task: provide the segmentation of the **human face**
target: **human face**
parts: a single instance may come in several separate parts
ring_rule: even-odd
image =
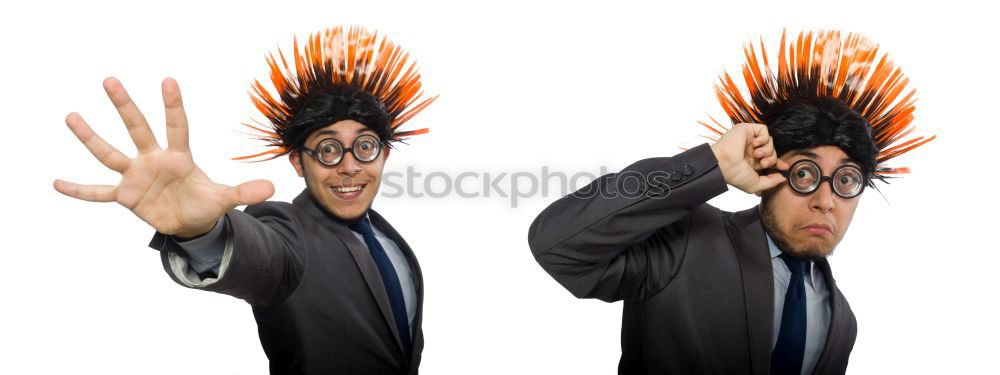
[[[289,153],[289,159],[299,176],[304,178],[311,194],[328,212],[343,220],[352,220],[362,217],[370,207],[379,188],[383,169],[387,154],[383,151],[377,158],[369,162],[359,162],[350,151],[345,153],[341,161],[336,166],[327,166],[321,163],[317,159],[299,151]],[[306,148],[315,149],[318,144],[324,140],[332,138],[344,145],[354,145],[354,140],[363,135],[378,136],[374,131],[357,121],[348,119],[337,122],[326,127],[315,130],[308,136],[304,144]]]
[[[801,259],[818,259],[828,256],[842,239],[849,226],[861,196],[848,199],[838,196],[833,192],[829,183],[823,183],[817,190],[810,194],[803,194],[796,192],[787,184],[781,184],[763,195],[761,216],[764,227],[776,244],[785,252],[794,257]],[[831,175],[836,168],[846,164],[855,165],[839,147],[826,145],[807,149],[786,151],[780,158],[790,165],[802,159],[812,160],[819,165],[824,175]]]

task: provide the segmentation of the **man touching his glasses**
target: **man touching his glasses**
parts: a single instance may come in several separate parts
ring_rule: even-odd
[[[121,115],[140,153],[132,160],[105,142],[76,113],[66,117],[69,128],[104,165],[124,175],[118,186],[83,185],[57,180],[53,186],[63,194],[88,201],[119,202],[157,230],[149,246],[160,251],[165,269],[174,280],[184,286],[227,294],[246,300],[252,307],[262,345],[274,374],[417,374],[423,346],[422,321],[423,279],[414,253],[396,230],[371,207],[378,190],[391,142],[427,131],[396,130],[435,98],[420,101],[420,77],[399,46],[362,28],[337,28],[314,34],[300,52],[296,44],[294,72],[279,51],[280,60],[268,59],[275,96],[258,82],[254,86],[253,103],[270,122],[269,129],[253,127],[273,149],[238,159],[286,156],[307,187],[292,203],[265,201],[275,190],[268,181],[257,180],[234,187],[213,183],[194,163],[188,144],[187,121],[176,81],[164,79],[163,94],[167,117],[168,148],[161,150],[141,113],[118,81],[109,77],[104,88]],[[244,211],[234,209],[240,205],[248,205]]]
[[[750,88],[749,101],[726,74],[716,91],[734,126],[706,125],[718,136],[714,145],[703,144],[672,157],[640,160],[619,173],[603,176],[581,190],[553,203],[538,216],[529,229],[529,244],[537,261],[552,277],[579,298],[595,298],[610,302],[624,300],[620,374],[844,374],[857,332],[856,319],[833,278],[827,258],[846,234],[865,186],[905,169],[889,168],[882,163],[931,140],[920,137],[902,141],[911,129],[913,97],[900,95],[908,81],[890,63],[873,64],[878,47],[861,36],[849,35],[842,46],[839,32],[804,33],[786,47],[783,37],[777,75],[748,46],[744,75]],[[725,212],[705,203],[730,187],[761,196],[761,205],[736,213]]]

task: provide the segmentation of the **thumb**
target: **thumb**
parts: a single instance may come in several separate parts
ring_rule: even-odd
[[[274,194],[275,189],[272,183],[267,180],[260,179],[246,182],[231,188],[226,192],[227,200],[230,206],[251,205],[263,202],[269,198]]]
[[[786,181],[786,178],[780,173],[770,173],[759,177],[756,187],[756,191],[755,194],[758,194],[775,187]]]

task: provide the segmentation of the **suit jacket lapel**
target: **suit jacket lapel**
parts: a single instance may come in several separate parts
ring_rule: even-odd
[[[841,327],[846,318],[845,312],[846,303],[841,303],[843,297],[838,288],[834,279],[828,262],[825,258],[817,262],[823,274],[828,289],[830,293],[831,317],[825,344],[822,352],[813,373],[820,374],[830,372],[830,361],[834,350],[839,350],[836,345],[841,341],[844,331]]]
[[[421,269],[414,253],[403,238],[380,214],[373,210],[369,210],[369,216],[373,224],[381,231],[397,244],[407,258],[414,276],[414,284],[417,296],[417,302],[416,313],[412,327],[413,334],[412,336],[414,352],[418,352],[423,344],[422,329],[420,329],[422,321],[423,285],[423,281]],[[410,358],[412,368],[420,358],[412,354]]]
[[[768,374],[770,370],[770,363],[773,329],[773,273],[766,239],[757,206],[750,209],[733,213],[727,225],[727,231],[737,254],[740,263],[750,348],[751,367],[754,374]]]
[[[357,239],[353,231],[351,230],[338,219],[327,213],[312,197],[307,188],[294,199],[293,203],[302,208],[336,234],[348,249],[381,311],[384,320],[391,330],[400,353],[402,353],[403,348],[397,327],[396,327],[386,289],[382,281],[377,267],[366,245]]]

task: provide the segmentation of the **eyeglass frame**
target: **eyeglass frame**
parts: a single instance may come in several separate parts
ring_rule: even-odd
[[[845,199],[852,199],[856,198],[862,194],[868,184],[868,178],[858,166],[847,164],[841,166],[835,169],[831,175],[822,175],[822,168],[815,161],[808,159],[801,159],[791,164],[787,170],[783,171],[772,168],[768,168],[763,171],[770,173],[778,172],[784,176],[790,188],[797,193],[806,195],[810,195],[818,191],[821,186],[825,181],[829,183],[833,193],[839,197]],[[848,197],[838,192],[833,183],[833,179],[841,170],[847,168],[851,168],[856,169],[861,177],[861,189],[855,195]],[[806,163],[811,164],[819,171],[818,182],[812,190],[805,192],[798,190],[792,182],[790,175],[797,165]]]
[[[319,151],[305,147],[304,145],[299,148],[299,150],[313,157],[322,164],[329,167],[333,167],[338,165],[342,162],[345,155],[350,152],[358,162],[367,164],[377,160],[382,151],[385,144],[382,140],[375,136],[370,134],[363,134],[354,139],[350,148],[345,148],[343,144],[335,138],[326,138],[319,141],[316,147],[318,148],[324,143],[328,141],[336,142],[340,146],[341,154],[337,161],[333,163],[324,162],[319,156]],[[364,138],[370,138],[374,139],[378,149],[371,160],[362,160],[354,151],[359,140]]]

